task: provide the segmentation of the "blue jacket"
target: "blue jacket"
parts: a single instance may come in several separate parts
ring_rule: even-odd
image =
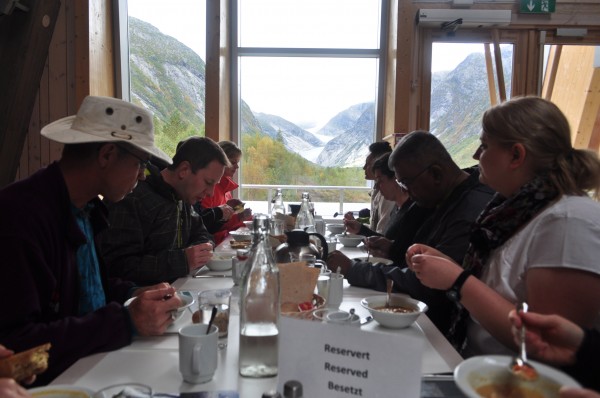
[[[106,272],[101,263],[101,270],[107,305],[84,316],[78,316],[79,294],[79,278],[76,257],[77,248],[86,241],[72,214],[70,198],[58,163],[54,163],[26,179],[12,184],[0,191],[0,280],[2,284],[0,291],[0,343],[17,352],[47,342],[52,343],[48,370],[37,378],[36,385],[47,384],[79,359],[91,354],[117,349],[130,343],[132,336],[131,322],[127,310],[122,306],[134,284],[106,279]],[[94,200],[95,207],[90,216],[95,233],[106,226],[106,210],[99,200]]]

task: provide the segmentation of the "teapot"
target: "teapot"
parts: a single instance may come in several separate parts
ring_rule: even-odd
[[[286,263],[292,261],[290,255],[295,258],[300,259],[302,254],[311,254],[315,255],[316,259],[322,259],[326,260],[328,247],[325,239],[321,234],[314,232],[309,233],[299,229],[285,232],[288,241],[277,246],[274,253],[276,262],[281,263]],[[310,242],[310,236],[314,236],[318,238],[321,244],[321,250],[314,244]]]

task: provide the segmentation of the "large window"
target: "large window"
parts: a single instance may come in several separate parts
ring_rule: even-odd
[[[174,154],[176,145],[180,140],[193,135],[204,135],[205,113],[206,5],[203,0],[127,0],[127,19],[126,30],[128,39],[120,42],[129,61],[124,82],[129,78],[129,85],[123,89],[131,101],[145,107],[153,112],[157,145],[170,155]]]
[[[432,47],[432,59],[430,105],[430,131],[443,143],[459,166],[467,167],[478,163],[472,157],[480,143],[481,119],[485,110],[500,101],[495,55],[489,46],[487,54],[484,43],[469,43],[433,42]],[[510,98],[513,60],[513,44],[501,44],[502,69],[506,98]]]
[[[253,0],[233,2],[233,12],[237,20],[233,25],[233,108],[235,132],[244,154],[241,167],[242,198],[253,200],[265,200],[269,186],[310,186],[312,201],[337,203],[340,199],[339,189],[322,187],[368,187],[362,168],[370,144],[376,139],[378,130],[377,109],[381,102],[383,54],[382,21],[386,21],[387,0]],[[367,191],[347,190],[344,197],[346,202],[369,202]],[[286,201],[298,201],[302,189],[283,189]]]

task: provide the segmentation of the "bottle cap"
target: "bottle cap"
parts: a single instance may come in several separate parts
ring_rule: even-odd
[[[281,398],[281,394],[273,389],[262,394],[262,398]]]
[[[284,385],[284,397],[287,398],[302,398],[303,394],[303,390],[302,385],[299,381],[293,380],[289,380],[291,381],[287,381]]]

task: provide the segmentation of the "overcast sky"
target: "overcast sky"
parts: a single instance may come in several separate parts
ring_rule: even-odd
[[[241,73],[251,74],[254,78],[243,80],[242,98],[249,104],[253,111],[279,115],[306,128],[323,123],[347,106],[375,99],[375,94],[370,80],[364,85],[355,76],[376,76],[376,63],[366,59],[342,65],[342,60],[330,59],[324,62],[317,59],[294,60],[298,68],[296,73],[293,65],[285,60],[274,62],[266,62],[262,59],[246,60]],[[345,0],[344,15],[339,16],[346,22],[350,20],[347,30],[326,28],[326,21],[320,21],[314,14],[303,16],[298,14],[300,8],[296,8],[289,20],[278,18],[265,19],[254,26],[244,25],[245,37],[252,37],[258,40],[277,40],[287,29],[302,38],[303,42],[323,42],[328,33],[354,42],[363,41],[356,47],[367,46],[371,37],[362,38],[361,32],[375,31],[376,27],[364,26],[375,18],[360,10],[366,0]],[[192,49],[205,60],[204,24],[198,23],[205,20],[205,0],[127,0],[130,15],[154,25],[163,33],[173,37]],[[435,45],[432,60],[432,71],[452,70],[469,54],[475,51],[483,51],[483,45],[445,44]],[[337,3],[327,0],[297,0],[306,2],[313,1],[324,7],[333,7]],[[271,0],[252,0],[252,5],[263,6]],[[311,27],[307,28],[306,23],[289,26],[296,21],[311,20]],[[318,85],[313,85],[317,78],[322,80]],[[258,19],[261,15],[254,15],[254,20]],[[246,13],[254,9],[247,7]],[[351,29],[359,25],[362,29]],[[322,14],[327,14],[326,8]]]

